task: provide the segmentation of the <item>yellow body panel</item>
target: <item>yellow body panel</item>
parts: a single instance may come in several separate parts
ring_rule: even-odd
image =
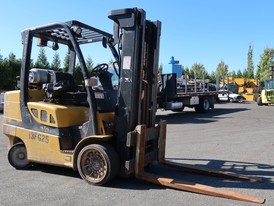
[[[22,119],[20,109],[20,91],[18,90],[14,90],[16,91],[12,91],[6,92],[4,98],[5,98],[4,111],[4,122],[7,122],[11,120],[22,121]]]
[[[258,85],[258,80],[256,79],[241,78],[237,78],[229,77],[225,79],[224,80],[224,81],[227,85],[228,81],[230,83],[234,82],[239,86],[244,86],[249,85],[249,87],[259,86]]]
[[[249,93],[253,93],[253,88],[245,88],[246,92]]]
[[[74,161],[74,152],[76,148],[80,149],[86,145],[92,142],[98,142],[109,141],[114,136],[110,135],[96,135],[85,138],[78,142],[77,146],[69,153],[62,152],[60,149],[59,137],[56,135],[49,134],[11,125],[7,124],[3,124],[3,130],[4,134],[8,136],[9,141],[8,142],[8,148],[11,148],[15,142],[15,138],[19,138],[25,145],[27,150],[27,157],[30,162],[37,162],[52,165],[56,165],[60,166],[73,168],[73,165],[77,163]]]
[[[246,80],[245,78],[234,78],[234,81],[237,85],[242,86],[245,84]]]
[[[242,93],[245,92],[245,87],[244,86],[240,86],[238,89],[238,93]]]
[[[68,106],[60,105],[44,102],[28,102],[28,108],[31,114],[36,121],[40,123],[48,126],[57,127],[66,127],[83,124],[84,122],[88,120],[88,109],[87,107],[79,106]]]
[[[246,80],[248,85],[251,87],[258,86],[258,80],[256,79],[248,79]]]
[[[28,160],[32,162],[36,162],[54,165],[57,165],[69,167],[73,167],[73,154],[71,153],[67,154],[60,151],[59,138],[58,136],[26,129],[21,127],[17,127],[5,124],[3,126],[4,133],[9,137],[9,148],[14,144],[13,141],[15,137],[20,138],[26,146],[27,152]]]
[[[260,94],[254,93],[245,93],[247,94],[243,94],[241,95],[245,97],[247,101],[255,101],[259,95]]]

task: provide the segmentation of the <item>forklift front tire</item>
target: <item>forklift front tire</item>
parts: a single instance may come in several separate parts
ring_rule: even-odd
[[[14,168],[22,170],[25,169],[27,169],[31,164],[27,158],[27,151],[25,145],[21,142],[13,145],[10,149],[8,153],[8,160],[9,162]]]
[[[102,185],[109,181],[117,175],[119,171],[119,160],[118,155],[114,148],[107,144],[92,144],[84,147],[80,152],[77,159],[77,168],[79,173],[81,177],[89,183],[96,185]]]

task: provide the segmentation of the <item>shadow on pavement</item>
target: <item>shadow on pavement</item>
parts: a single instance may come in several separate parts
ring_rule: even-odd
[[[208,159],[195,159],[173,158],[167,158],[167,160],[178,162],[182,162],[183,164],[187,164],[191,166],[196,166],[200,167],[204,169],[209,169],[216,170],[249,176],[253,177],[262,178],[264,182],[251,182],[234,179],[230,179],[219,177],[215,177],[204,175],[199,175],[185,172],[180,174],[181,173],[176,172],[176,176],[180,179],[183,178],[188,181],[203,184],[209,185],[215,187],[233,188],[260,189],[274,190],[274,179],[271,177],[274,177],[274,165],[258,163],[243,162],[226,160]]]
[[[156,118],[157,118],[157,121],[164,120],[166,120],[168,124],[201,124],[215,122],[221,119],[226,118],[230,118],[228,117],[222,117],[222,115],[234,113],[241,112],[249,110],[250,109],[242,108],[219,108],[212,110],[207,113],[196,113],[195,111],[179,112],[172,112],[165,114],[158,114]]]
[[[77,171],[74,171],[70,168],[66,168],[55,166],[48,165],[36,163],[34,163],[31,167],[26,170],[37,171],[38,171],[46,173],[58,175],[62,176],[66,176],[71,177],[78,178],[82,179],[81,178]]]
[[[254,163],[233,161],[210,159],[195,159],[173,158],[167,158],[167,160],[190,165],[191,166],[196,166],[201,167],[204,169],[208,169],[217,170],[255,177],[262,178],[264,182],[249,182],[247,181],[202,175],[186,172],[179,172],[174,169],[170,168],[160,165],[156,164],[150,166],[145,169],[149,172],[165,177],[172,178],[188,182],[195,184],[202,184],[214,187],[223,188],[225,189],[230,188],[259,189],[272,190],[274,189],[274,181],[272,177],[274,176],[274,165],[263,164],[259,163]],[[116,188],[123,189],[137,190],[166,189],[166,187],[153,184],[141,181],[133,177],[127,178],[120,178],[118,177],[103,186],[104,187]],[[82,180],[77,171],[73,171],[72,169],[39,164],[36,164],[29,169],[29,170],[42,172],[56,175],[72,177],[81,180],[83,184],[89,184]]]

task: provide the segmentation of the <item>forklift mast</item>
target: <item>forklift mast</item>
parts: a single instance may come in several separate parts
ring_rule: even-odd
[[[110,12],[109,16],[114,22],[114,42],[118,42],[118,48],[120,52],[120,62],[118,98],[115,114],[115,134],[118,151],[122,163],[130,159],[133,155],[131,150],[125,146],[127,143],[127,134],[135,129],[136,125],[145,125],[148,127],[154,127],[157,105],[157,79],[158,69],[159,47],[161,25],[161,21],[154,21],[154,22],[146,20],[146,15],[145,10],[134,8],[132,9],[126,9],[114,10]]]

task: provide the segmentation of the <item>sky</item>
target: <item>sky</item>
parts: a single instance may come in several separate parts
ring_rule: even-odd
[[[0,53],[3,57],[7,57],[11,52],[15,54],[17,58],[21,58],[22,53],[21,32],[23,29],[55,22],[62,22],[72,20],[77,20],[110,33],[112,33],[113,26],[113,22],[107,17],[110,10],[124,8],[129,8],[136,7],[144,9],[148,20],[158,20],[162,22],[162,27],[160,45],[160,56],[159,63],[164,65],[168,63],[171,56],[173,56],[185,67],[190,67],[195,63],[203,64],[206,69],[209,73],[216,70],[217,65],[220,61],[224,61],[228,66],[229,71],[243,71],[247,66],[247,54],[249,45],[253,45],[253,61],[256,70],[260,57],[265,48],[274,48],[274,30],[273,21],[274,17],[273,12],[274,4],[274,0],[157,0],[101,0],[97,1],[79,0],[75,1],[63,0],[52,0],[40,1],[28,0],[24,1],[20,0],[0,0],[0,17],[1,21],[0,38]],[[90,55],[94,63],[109,62],[110,58],[105,56],[99,52]]]

